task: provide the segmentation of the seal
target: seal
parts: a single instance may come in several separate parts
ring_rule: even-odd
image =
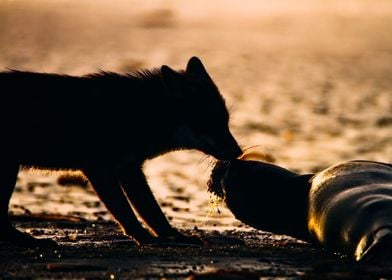
[[[209,191],[224,199],[226,205],[237,219],[255,228],[279,234],[285,234],[322,247],[329,251],[343,254],[358,261],[378,261],[392,258],[392,164],[374,161],[356,160],[343,162],[332,166],[314,174],[299,174],[276,165],[260,161],[249,161],[237,159],[232,161],[218,161],[214,167],[207,185]]]

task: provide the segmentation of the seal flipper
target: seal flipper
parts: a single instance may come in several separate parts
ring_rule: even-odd
[[[369,246],[362,249],[361,246],[361,241],[359,244],[355,253],[356,260],[362,262],[392,262],[392,227],[382,227],[375,232],[373,236],[372,240]]]

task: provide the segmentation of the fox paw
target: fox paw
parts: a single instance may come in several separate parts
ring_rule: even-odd
[[[21,232],[18,230],[14,228],[7,228],[7,229],[1,232],[0,233],[0,241],[12,244],[12,245],[29,248],[37,248],[35,247],[45,248],[58,247],[58,245],[55,241],[48,239],[37,239],[26,233]]]

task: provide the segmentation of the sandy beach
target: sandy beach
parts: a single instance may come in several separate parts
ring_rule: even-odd
[[[0,69],[14,69],[80,75],[102,70],[124,73],[141,69],[151,69],[165,64],[183,70],[190,56],[199,56],[223,95],[230,110],[230,128],[242,147],[257,146],[256,150],[267,155],[270,161],[297,172],[317,172],[333,164],[347,160],[362,159],[392,162],[392,36],[392,3],[386,0],[374,1],[296,1],[295,5],[290,1],[198,1],[191,4],[179,0],[153,1],[80,1],[50,0],[28,1],[0,1]],[[392,277],[390,267],[355,264],[338,255],[331,254],[292,238],[255,230],[237,221],[224,205],[209,195],[206,184],[214,161],[197,151],[178,151],[147,161],[144,168],[153,191],[171,223],[189,234],[196,234],[210,244],[200,248],[171,248],[139,247],[124,237],[90,186],[76,181],[69,185],[61,184],[64,173],[24,170],[20,172],[10,208],[15,226],[37,237],[51,237],[63,246],[58,250],[25,250],[0,246],[0,279],[268,279],[280,277],[314,279],[374,279]]]

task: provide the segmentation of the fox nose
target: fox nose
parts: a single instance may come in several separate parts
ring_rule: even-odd
[[[241,148],[240,148],[238,144],[237,143],[233,153],[234,155],[234,157],[232,158],[236,159],[243,154],[243,152]]]
[[[235,139],[230,132],[229,137],[229,139],[230,145],[227,146],[232,148],[230,148],[231,152],[231,155],[229,155],[229,160],[232,160],[237,158],[243,154],[243,152],[242,150]]]
[[[243,154],[243,153],[240,147],[236,144],[237,145],[234,145],[224,153],[224,159],[222,160],[227,160],[231,161],[236,159]]]

